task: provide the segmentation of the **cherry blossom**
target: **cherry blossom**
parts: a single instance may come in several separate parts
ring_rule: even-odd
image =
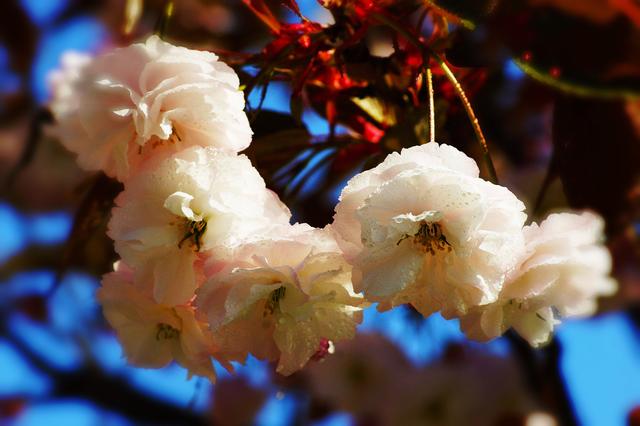
[[[50,106],[57,122],[52,131],[69,150],[77,154],[80,166],[88,170],[102,170],[108,175],[123,181],[160,148],[174,152],[193,145],[212,146],[232,152],[241,151],[250,144],[252,133],[244,110],[244,95],[239,89],[239,77],[213,53],[174,46],[152,35],[144,42],[117,49],[92,59],[75,54],[67,55],[62,61],[62,68],[50,76],[53,96]]]
[[[239,244],[246,237],[266,232],[272,226],[289,224],[290,212],[279,200],[276,195],[267,189],[263,180],[244,155],[239,156],[210,148],[192,147],[169,158],[150,163],[125,185],[125,190],[117,197],[109,227],[109,234],[115,242],[116,251],[135,271],[136,279],[153,282],[155,301],[171,305],[185,303],[193,297],[195,289],[204,279],[202,264],[208,250]]]
[[[258,358],[278,362],[277,371],[287,376],[302,368],[318,350],[324,340],[338,341],[354,338],[357,323],[361,322],[362,297],[354,293],[351,284],[351,268],[345,261],[330,233],[303,225],[296,225],[282,229],[271,238],[239,246],[226,268],[218,272],[197,291],[196,305],[208,318],[212,331],[226,351],[252,354]]]
[[[610,253],[602,243],[604,226],[602,218],[593,213],[585,212],[580,214],[564,213],[551,215],[539,225],[534,223],[524,229],[527,251],[519,267],[510,275],[496,302],[490,305],[477,308],[461,319],[461,326],[468,336],[477,340],[487,340],[497,337],[512,327],[535,347],[547,342],[561,318],[592,315],[597,311],[597,297],[613,294],[618,286],[610,276],[612,262]]]
[[[526,216],[523,212],[524,206],[508,189],[479,179],[476,163],[452,146],[431,143],[390,154],[379,166],[355,176],[342,192],[332,227],[349,261],[354,267],[354,285],[357,291],[363,291],[368,299],[380,303],[379,308],[384,309],[409,302],[425,316],[440,310],[447,317],[463,314],[472,307],[491,303],[496,300],[506,275],[515,266],[524,247],[522,229]]]
[[[170,306],[154,302],[150,285],[134,285],[133,272],[121,262],[117,262],[115,271],[104,276],[101,287],[98,291],[97,298],[102,305],[104,316],[117,333],[128,361],[133,365],[150,368],[160,368],[174,360],[188,370],[189,374],[203,376],[215,381],[216,376],[212,361],[212,355],[231,371],[231,366],[221,353],[208,329],[207,324],[197,320],[193,309],[190,305]]]

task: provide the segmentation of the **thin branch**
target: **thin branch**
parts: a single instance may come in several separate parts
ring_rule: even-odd
[[[536,197],[533,210],[531,215],[536,215],[541,213],[542,204],[549,189],[551,185],[559,175],[556,173],[554,159],[552,158],[551,162],[547,170],[542,184]]]
[[[131,420],[136,424],[152,425],[176,425],[213,426],[212,421],[203,415],[188,409],[182,408],[145,394],[130,385],[126,379],[117,375],[111,375],[98,368],[83,364],[79,369],[68,371],[58,370],[44,360],[40,355],[12,333],[4,326],[6,317],[0,317],[0,336],[9,341],[16,350],[33,366],[40,372],[48,376],[53,384],[51,391],[46,397],[60,399],[70,398],[87,400],[106,410],[118,412]]]
[[[30,164],[34,157],[38,146],[42,138],[44,126],[53,122],[53,117],[50,111],[46,108],[40,108],[32,117],[26,142],[18,162],[11,170],[7,176],[4,185],[4,190],[8,191],[12,187],[20,173]]]

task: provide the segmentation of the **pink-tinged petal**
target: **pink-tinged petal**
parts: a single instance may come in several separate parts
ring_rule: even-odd
[[[478,177],[478,168],[474,161],[453,147],[431,143],[390,154],[381,164],[354,177],[342,192],[331,228],[352,267],[355,287],[384,308],[404,303],[411,303],[426,316],[440,309],[446,317],[462,316],[475,307],[492,303],[497,299],[506,277],[520,262],[525,249],[522,227],[525,221],[524,206],[508,189],[486,182]]]
[[[166,150],[174,152],[193,146],[210,146],[236,154],[250,145],[252,132],[244,110],[244,97],[239,88],[239,77],[213,53],[192,50],[172,45],[152,35],[145,43],[138,43],[103,54],[93,59],[76,55],[66,57],[62,62],[62,68],[50,75],[53,97],[50,106],[57,123],[50,130],[71,151],[77,154],[80,166],[88,170],[99,170],[124,182],[134,175],[142,165]]]

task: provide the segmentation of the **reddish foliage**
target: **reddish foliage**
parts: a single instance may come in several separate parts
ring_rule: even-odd
[[[640,405],[638,405],[631,410],[628,415],[628,425],[631,426],[640,426]]]
[[[0,419],[10,419],[14,418],[23,411],[26,405],[26,400],[19,398],[9,398],[0,400]]]

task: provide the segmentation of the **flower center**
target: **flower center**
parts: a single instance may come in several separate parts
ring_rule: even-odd
[[[265,305],[265,310],[264,308],[263,316],[268,316],[273,315],[277,308],[279,310],[279,301],[285,297],[286,291],[286,287],[280,287],[273,291],[272,291]]]
[[[411,238],[412,242],[423,252],[435,255],[436,251],[448,253],[452,251],[452,247],[442,232],[442,228],[440,224],[436,222],[430,222],[422,221],[418,230],[414,235],[404,234],[397,243],[398,246],[404,239]]]
[[[156,338],[157,341],[164,340],[168,340],[177,339],[181,332],[170,325],[163,323],[157,323]]]
[[[157,148],[166,144],[172,144],[174,145],[183,141],[179,135],[175,129],[174,129],[172,134],[166,139],[162,139],[157,136],[152,136],[148,139],[147,143],[138,146],[138,155],[142,155],[144,153]],[[136,140],[136,136],[134,135],[131,141],[133,142]]]
[[[196,252],[200,250],[202,237],[206,231],[207,225],[207,221],[203,219],[198,221],[190,220],[186,221],[186,229],[185,233],[183,237],[178,244],[178,248],[182,248],[182,244],[186,241],[190,242],[191,246]]]
[[[178,248],[182,248],[182,244],[186,241],[190,241],[190,246],[196,251],[200,250],[202,242],[202,238],[207,228],[207,218],[193,210],[192,203],[194,200],[194,196],[186,192],[178,191],[167,197],[164,203],[164,207],[170,212],[177,217],[179,222],[171,221],[170,224],[176,224],[182,228],[184,232],[182,239],[178,243]]]

